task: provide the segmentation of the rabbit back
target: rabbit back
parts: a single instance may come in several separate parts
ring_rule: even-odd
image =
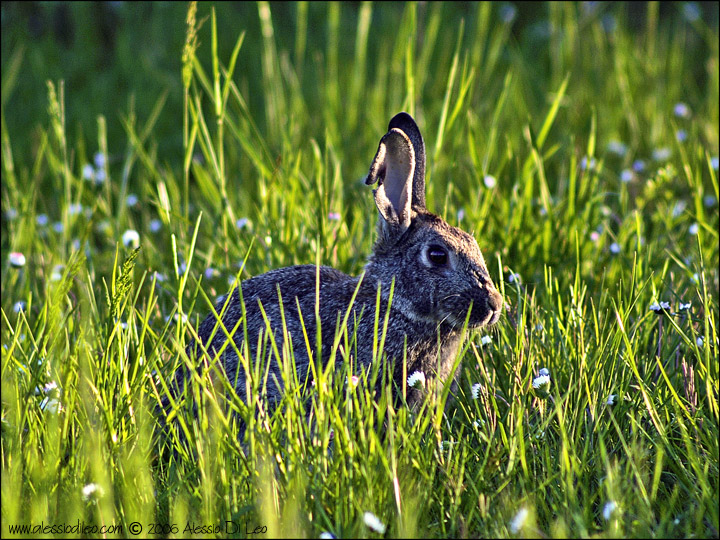
[[[277,347],[282,351],[284,338],[291,341],[298,374],[301,380],[308,374],[309,354],[304,337],[306,333],[311,343],[315,343],[316,330],[315,311],[316,285],[319,278],[320,299],[338,289],[354,288],[357,280],[329,266],[298,265],[270,271],[242,282],[239,288],[233,289],[231,298],[221,297],[216,304],[214,313],[210,313],[197,329],[203,348],[195,340],[189,345],[187,353],[190,358],[197,358],[204,347],[211,359],[220,352],[221,365],[240,398],[246,399],[246,375],[238,355],[244,351],[245,328],[247,327],[249,359],[250,364],[256,361],[258,347],[263,345],[268,356],[273,354],[271,342],[257,343],[265,336],[274,339]],[[276,359],[270,359],[268,368],[267,393],[272,400],[279,399],[283,390],[281,370]],[[232,336],[234,344],[226,343],[228,334]],[[243,321],[243,303],[246,317]]]

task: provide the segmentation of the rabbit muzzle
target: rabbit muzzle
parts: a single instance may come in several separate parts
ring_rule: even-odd
[[[493,284],[489,283],[461,293],[450,294],[440,299],[438,312],[441,322],[449,323],[452,327],[460,327],[464,325],[467,318],[469,328],[477,328],[494,324],[499,320],[503,304],[502,297]]]
[[[468,306],[471,310],[469,320],[469,325],[475,327],[489,326],[496,323],[499,319],[503,302],[500,294],[490,282],[478,290],[474,291],[474,294],[469,295],[472,302],[472,307]]]

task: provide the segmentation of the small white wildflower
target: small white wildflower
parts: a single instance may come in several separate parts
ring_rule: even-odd
[[[509,524],[509,527],[512,534],[517,534],[523,527],[529,515],[528,510],[524,507],[522,507],[511,520]]]
[[[550,377],[550,373],[548,369],[546,368],[541,368],[539,371],[539,376],[545,376]]]
[[[330,212],[328,215],[328,219],[331,221],[338,221],[341,219],[341,215],[339,213],[335,212]]]
[[[11,252],[9,255],[9,261],[12,266],[16,268],[20,268],[26,265],[26,259],[23,253],[19,252]]]
[[[49,220],[47,214],[42,213],[44,214],[40,214],[36,217],[36,221],[37,225],[41,226],[45,226],[48,224]]]
[[[684,17],[690,22],[694,22],[701,18],[702,13],[698,2],[692,1],[690,2],[684,2],[682,5],[682,9]]]
[[[621,173],[621,177],[620,177],[622,182],[626,183],[630,182],[633,178],[633,171],[629,169],[624,169]]]
[[[654,303],[649,306],[649,310],[659,313],[663,310],[669,310],[670,306],[669,302],[661,302],[659,303]]]
[[[491,336],[487,335],[483,335],[485,336],[482,336],[481,341],[482,345],[487,345],[491,343],[492,341],[492,340]]]
[[[613,242],[609,247],[610,252],[614,254],[619,254],[621,250],[620,246],[617,242]]]
[[[536,395],[541,398],[545,398],[549,393],[551,382],[550,375],[539,375],[538,377],[534,378],[532,383],[532,387],[535,391]]]
[[[690,310],[692,305],[691,301],[687,303],[680,303],[678,309],[679,311],[683,311]]]
[[[101,152],[97,152],[94,156],[94,163],[96,168],[102,168],[105,166],[106,162],[106,156]]]
[[[485,425],[485,421],[481,419],[476,419],[478,420],[473,421],[473,426],[477,429],[479,429]]]
[[[27,306],[26,302],[22,301],[19,301],[14,303],[13,308],[14,313],[19,313],[26,310]]]
[[[499,16],[503,23],[508,24],[512,23],[515,19],[517,14],[517,10],[515,6],[511,4],[503,4],[499,9]]]
[[[364,512],[363,518],[365,525],[372,530],[380,534],[384,534],[386,530],[386,527],[380,520],[376,515],[371,512]]]
[[[265,236],[265,243],[268,247],[272,245],[272,238],[269,234]]]
[[[596,162],[595,158],[589,158],[586,156],[584,156],[581,161],[580,165],[582,170],[594,170],[596,166]]]
[[[62,410],[62,406],[58,400],[54,398],[45,397],[40,404],[40,408],[44,411],[51,413],[56,413]]]
[[[483,180],[484,184],[486,188],[491,189],[495,187],[497,183],[497,181],[495,177],[491,175],[486,175]]]
[[[82,498],[87,501],[93,499],[98,499],[104,496],[104,489],[100,486],[94,483],[90,483],[82,488]]]
[[[458,222],[462,221],[463,220],[465,216],[465,212],[462,208],[458,210],[457,214],[457,218]]]
[[[610,406],[614,405],[616,401],[617,395],[615,394],[611,394],[608,398],[606,402],[607,405]]]
[[[408,386],[413,387],[424,387],[426,383],[426,378],[424,372],[420,371],[416,371],[408,377],[407,382]]]
[[[140,239],[139,235],[137,231],[132,229],[128,229],[123,233],[122,238],[123,245],[127,247],[133,246],[131,247],[138,247]]]
[[[445,450],[449,450],[449,448],[455,443],[452,441],[440,441],[439,444],[439,449],[441,452]]]
[[[634,161],[632,167],[635,172],[641,172],[645,170],[646,166],[645,161],[639,159]]]
[[[248,229],[251,225],[251,221],[248,218],[244,217],[239,219],[236,222],[236,226],[238,229],[242,229],[248,227]]]
[[[325,531],[319,535],[319,537],[320,539],[325,540],[330,540],[338,538],[333,534],[329,532]]]
[[[472,385],[471,392],[471,396],[473,400],[477,400],[479,398],[482,387],[481,383],[476,383]]]
[[[610,140],[607,146],[608,151],[617,155],[621,157],[625,155],[627,151],[627,146],[621,142],[614,140]]]
[[[661,147],[654,150],[652,155],[654,160],[659,162],[661,161],[665,161],[671,156],[671,152],[670,148],[665,147]]]
[[[108,220],[102,220],[96,225],[96,230],[98,233],[110,236],[112,232],[112,226]]]
[[[603,516],[606,521],[609,521],[617,508],[617,502],[610,500],[604,506],[602,512]]]
[[[674,105],[674,112],[675,116],[683,118],[688,118],[690,115],[690,109],[688,105],[684,103],[680,102]]]
[[[50,277],[50,281],[60,281],[62,278],[63,273],[64,269],[64,265],[58,264],[53,267]]]
[[[704,344],[704,340],[703,337],[699,336],[696,339],[696,343],[698,347],[702,348]]]
[[[139,200],[138,196],[136,194],[132,193],[126,197],[126,202],[127,206],[132,207],[138,204]]]
[[[688,232],[692,235],[697,235],[699,230],[699,227],[697,223],[693,223],[689,228]]]
[[[92,166],[88,163],[86,163],[83,167],[82,171],[82,175],[83,179],[87,180],[91,180],[94,176],[94,170]]]
[[[96,185],[101,185],[99,184],[105,183],[104,182],[106,178],[106,173],[104,169],[100,168],[95,171],[95,181]]]
[[[680,216],[685,211],[687,204],[684,200],[678,200],[673,207],[672,213],[672,217],[676,218]]]
[[[693,273],[692,277],[693,281],[699,284],[699,274],[697,273]]]
[[[156,233],[161,230],[162,226],[162,221],[156,218],[151,220],[149,224],[149,228],[152,233]]]

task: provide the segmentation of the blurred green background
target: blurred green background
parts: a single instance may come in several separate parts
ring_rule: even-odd
[[[2,2],[2,69],[4,73],[14,57],[21,65],[16,79],[5,82],[2,95],[8,131],[12,135],[14,151],[25,154],[38,143],[38,125],[47,123],[47,80],[65,81],[67,127],[70,141],[95,139],[97,115],[107,116],[109,142],[126,139],[119,116],[134,111],[138,118],[147,118],[159,97],[167,91],[167,101],[154,131],[161,157],[170,161],[182,158],[182,102],[181,57],[185,34],[186,3],[180,2]],[[509,19],[512,47],[502,51],[492,71],[481,75],[489,94],[495,94],[512,62],[524,55],[525,99],[537,101],[527,105],[526,110],[535,110],[546,98],[546,88],[532,83],[554,71],[553,35],[563,31],[552,24],[546,2],[498,2],[494,9],[498,25]],[[326,63],[328,5],[321,3],[309,3],[307,23],[312,42],[296,44],[297,4],[292,2],[272,2],[271,7],[278,52],[297,68],[309,111],[322,110],[324,94],[317,86],[323,82],[316,76]],[[262,37],[257,3],[249,2],[199,4],[199,18],[208,17],[212,6],[216,10],[219,37],[218,50],[220,58],[230,58],[237,34],[247,31],[235,76],[252,112],[265,109],[262,93]],[[645,2],[630,2],[618,7],[614,2],[580,2],[579,33],[601,16],[604,29],[611,31],[620,16],[630,28],[644,29],[648,10]],[[377,71],[374,58],[386,58],[388,51],[378,51],[378,45],[397,32],[405,8],[403,3],[383,2],[373,7],[368,46],[368,79]],[[710,29],[718,25],[718,2],[662,2],[658,10],[658,32],[664,32],[680,18],[701,19]],[[448,45],[435,47],[435,51],[452,53],[459,18],[466,18],[462,49],[470,48],[477,11],[468,3],[448,3],[442,6],[442,26],[438,39]],[[694,78],[663,83],[682,85],[684,94],[691,97],[707,84],[707,67],[697,60],[708,57],[708,44],[699,33],[688,33],[683,48]],[[339,58],[352,57],[360,2],[346,2],[340,8]],[[420,95],[442,94],[446,82],[444,70],[441,78],[427,72]],[[210,66],[209,25],[205,24],[200,32],[200,60]],[[315,131],[322,133],[323,114],[312,116]],[[451,58],[431,59],[429,66],[446,66]],[[425,17],[430,5],[419,3],[418,19]],[[556,72],[553,83],[558,86],[565,73]],[[257,114],[260,130],[264,132],[264,118]]]

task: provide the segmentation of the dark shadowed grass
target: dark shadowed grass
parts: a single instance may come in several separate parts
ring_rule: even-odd
[[[718,536],[718,16],[717,5],[557,3],[520,8],[511,4],[259,4],[141,9],[114,3],[118,34],[109,71],[99,71],[88,91],[76,78],[93,76],[93,59],[55,45],[49,33],[31,41],[19,9],[3,6],[2,145],[2,534],[13,536],[10,525],[120,525],[125,537],[132,522],[143,524],[143,535],[203,536],[232,521],[236,537],[263,526],[267,536],[495,536]],[[427,207],[475,236],[508,307],[496,327],[470,336],[458,359],[464,368],[458,397],[439,387],[417,411],[392,402],[388,384],[375,396],[374,383],[388,379],[379,361],[355,386],[348,336],[336,340],[339,369],[317,367],[314,387],[295,379],[292,352],[276,342],[288,391],[276,409],[239,400],[211,357],[199,371],[184,351],[205,315],[239,280],[297,262],[327,264],[357,276],[372,246],[377,213],[364,177],[390,117],[402,109],[414,115],[426,139],[428,158]],[[195,398],[174,403],[166,432],[159,433],[157,410],[177,366],[196,372],[186,389]],[[267,364],[244,353],[256,396]],[[97,33],[78,31],[74,46],[106,51]],[[90,24],[87,5],[66,7],[78,30]],[[248,422],[247,437],[238,441],[238,415]],[[131,85],[131,100],[113,80]],[[386,530],[370,528],[375,514]]]

